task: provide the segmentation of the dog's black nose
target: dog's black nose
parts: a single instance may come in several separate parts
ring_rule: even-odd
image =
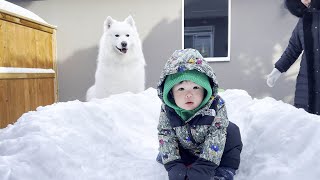
[[[123,41],[121,43],[122,47],[126,47],[127,46],[127,42]]]

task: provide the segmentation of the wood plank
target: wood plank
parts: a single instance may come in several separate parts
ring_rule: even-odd
[[[9,116],[9,109],[7,91],[8,93],[8,88],[7,81],[1,80],[0,81],[0,128],[3,128],[7,126],[7,124],[9,124],[8,120]]]
[[[53,104],[55,102],[54,89],[54,79],[52,78],[50,79],[37,79],[40,92],[39,93],[39,104],[46,105]]]
[[[10,62],[8,56],[9,52],[8,51],[8,42],[9,36],[7,36],[8,32],[7,23],[3,21],[0,20],[0,39],[1,43],[0,48],[0,66],[2,66],[6,67],[10,66]]]
[[[54,78],[48,78],[50,79],[44,78],[46,79],[8,79],[0,80],[0,128],[4,128],[9,124],[16,122],[20,118],[22,114],[32,110],[36,110],[36,108],[40,106],[44,106],[52,104],[55,102],[54,93]]]
[[[37,33],[36,35],[35,33],[36,45],[35,53],[36,55],[36,67],[41,68],[48,68],[48,69],[53,67],[52,61],[51,46],[52,48],[51,41],[51,36],[48,36],[48,34],[42,33]]]
[[[0,55],[0,66],[5,67],[14,67],[37,68],[52,69],[54,65],[53,59],[55,50],[51,49],[53,48],[52,44],[54,40],[53,34],[41,31],[20,25],[15,24],[10,22],[4,21],[0,19],[1,24],[0,25],[0,42],[1,40],[0,50],[1,54]],[[57,34],[53,31],[55,36]]]
[[[24,104],[25,100],[23,94],[23,85],[22,81],[24,80],[11,80],[7,81],[8,86],[7,97],[9,97],[8,100],[8,119],[6,119],[6,121],[8,124],[12,124],[17,121],[18,118],[25,112],[25,108]]]
[[[2,66],[6,64],[5,60],[7,59],[6,56],[6,51],[7,53],[6,48],[7,44],[6,43],[6,32],[7,34],[5,24],[4,22],[0,20],[0,38],[1,36],[0,41],[0,66]]]
[[[24,17],[20,15],[12,13],[2,9],[0,9],[0,19],[17,24],[18,24],[29,27],[50,33],[52,33],[54,28],[55,30],[56,28],[57,27],[48,24],[36,21],[27,17]]]
[[[58,79],[58,75],[57,71],[58,73],[57,58],[57,52],[56,48],[57,50],[56,42],[57,44],[56,37],[56,30],[54,29],[52,36],[52,40],[51,44],[52,48],[51,47],[52,53],[52,58],[53,68],[52,68],[56,73],[56,75],[54,81],[54,101],[57,102],[59,98],[58,91],[58,86],[59,88],[57,80]]]

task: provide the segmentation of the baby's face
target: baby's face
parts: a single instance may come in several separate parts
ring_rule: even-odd
[[[183,109],[188,110],[192,110],[196,108],[200,105],[203,100],[204,96],[204,88],[195,83],[191,81],[182,81],[174,86],[172,89],[174,100],[177,106]]]

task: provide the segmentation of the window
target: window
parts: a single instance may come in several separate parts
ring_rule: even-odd
[[[230,61],[230,22],[231,0],[183,0],[182,7],[183,11],[183,36],[182,40],[183,48],[193,48],[198,50],[203,56],[207,61]]]

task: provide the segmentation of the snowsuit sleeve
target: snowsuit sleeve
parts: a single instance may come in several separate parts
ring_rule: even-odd
[[[218,166],[220,163],[223,154],[226,141],[227,128],[229,123],[228,119],[227,114],[226,108],[223,100],[220,97],[217,107],[217,112],[211,127],[210,128],[207,136],[204,143],[202,152],[200,156],[200,158],[202,158],[211,162],[212,162]]]
[[[179,156],[178,140],[176,136],[175,132],[171,126],[168,118],[164,110],[164,105],[162,105],[159,120],[158,129],[159,149],[160,154],[161,152],[162,160],[163,164],[167,164],[169,162],[176,160],[181,159],[180,154]]]
[[[282,73],[287,71],[293,63],[297,60],[301,53],[303,49],[302,43],[299,35],[300,31],[303,31],[302,24],[302,19],[300,19],[293,31],[287,47],[278,61],[276,62],[275,67],[276,68]]]
[[[229,124],[227,130],[227,140],[225,146],[224,153],[221,160],[220,166],[225,167],[231,168],[235,170],[236,170],[239,168],[240,160],[240,156],[242,149],[243,145],[241,140],[241,136],[239,128],[237,125],[229,121]]]
[[[216,115],[207,135],[204,144],[202,152],[199,158],[194,162],[190,168],[187,173],[189,180],[199,180],[197,179],[205,180],[209,180],[214,179],[216,169],[219,165],[221,161],[222,155],[223,155],[226,141],[227,129],[229,122],[227,117],[227,113],[225,105],[223,100],[220,98],[217,106]]]

